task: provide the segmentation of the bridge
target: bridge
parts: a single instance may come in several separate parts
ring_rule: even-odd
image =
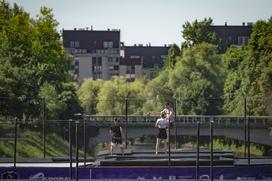
[[[214,129],[214,136],[218,136],[244,141],[244,129],[249,123],[250,129],[250,142],[255,143],[272,146],[272,134],[271,130],[272,126],[272,116],[250,116],[246,117],[224,116],[176,116],[175,127],[172,131],[171,135],[175,135],[175,132],[179,136],[195,136],[197,129],[197,122],[200,122],[200,136],[209,136],[210,132],[210,122],[213,121]],[[137,138],[141,137],[145,135],[157,135],[157,128],[154,127],[155,123],[159,116],[130,116],[120,115],[115,117],[119,118],[124,128],[127,124],[127,135],[128,139],[133,138]],[[86,118],[89,123],[99,129],[99,133],[95,140],[97,142],[108,142],[110,139],[109,133],[108,135],[109,128],[112,124],[112,116],[88,116]]]

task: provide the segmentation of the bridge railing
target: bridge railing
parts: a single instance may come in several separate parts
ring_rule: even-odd
[[[221,126],[243,126],[245,121],[244,122],[245,118],[242,116],[232,116],[218,115],[214,116],[194,115],[177,115],[175,121],[177,126],[178,125],[195,125],[198,121],[203,125],[209,125],[211,120],[214,122],[214,125]],[[150,115],[145,116],[135,115],[129,115],[127,118],[127,123],[130,125],[136,125],[155,124],[156,120],[160,117],[156,116]],[[248,116],[249,121],[252,126],[268,126],[272,125],[272,116]],[[107,126],[111,124],[111,119],[112,121],[113,116],[100,116],[94,115],[96,116],[86,116],[86,120],[92,122],[97,125],[102,126]],[[126,120],[126,116],[124,115],[117,115],[113,117],[119,118],[118,119],[125,124]]]

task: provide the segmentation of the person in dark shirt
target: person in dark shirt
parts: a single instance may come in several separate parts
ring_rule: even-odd
[[[111,140],[110,147],[110,152],[112,156],[113,151],[113,147],[118,146],[120,146],[122,153],[123,154],[124,154],[122,141],[124,136],[123,135],[123,131],[122,126],[118,123],[118,119],[117,118],[113,118],[113,124],[110,129]]]

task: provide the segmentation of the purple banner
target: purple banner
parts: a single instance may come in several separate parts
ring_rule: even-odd
[[[91,178],[96,179],[126,178],[131,179],[195,179],[196,170],[195,167],[182,167],[178,168],[93,168],[91,174]],[[247,180],[257,180],[272,179],[272,166],[254,166],[250,167],[214,167],[214,179],[218,179],[224,180],[222,179]],[[209,167],[201,167],[199,173],[199,179],[209,179],[210,171]]]
[[[103,168],[79,168],[79,178],[82,179],[173,179],[195,179],[195,175],[196,171],[195,167],[163,168],[165,167],[155,168],[127,168],[105,167]],[[1,179],[32,179],[55,180],[69,180],[69,167],[61,168],[48,168],[44,167],[40,168],[30,167],[21,167],[13,168],[4,167],[0,169],[0,173]],[[248,167],[214,167],[214,179],[218,179],[221,180],[225,179],[242,180],[259,180],[272,179],[272,166],[254,166]],[[209,179],[209,175],[210,171],[209,167],[200,167],[199,179]],[[75,170],[73,170],[73,175],[74,177]]]
[[[21,167],[13,168],[3,167],[5,168],[0,168],[0,171],[1,179],[13,179],[11,178],[18,179],[35,179],[54,180],[68,180],[70,179],[69,174],[69,168],[65,167],[64,168],[56,167],[58,168],[48,167]],[[81,168],[77,171],[79,171],[79,175],[81,179],[90,179],[90,168]],[[73,176],[75,172],[75,169],[73,169]]]

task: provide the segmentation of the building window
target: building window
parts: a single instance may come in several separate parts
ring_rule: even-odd
[[[74,41],[70,41],[70,47],[75,47],[75,42]]]
[[[93,73],[93,78],[94,80],[99,79],[101,79],[101,73],[95,73],[94,75]]]
[[[161,55],[161,57],[160,55],[161,59],[165,59],[166,57],[166,55]]]
[[[75,66],[74,65],[70,65],[70,69],[73,70],[75,69]]]
[[[107,67],[110,69],[108,70],[113,70],[118,71],[119,70],[119,66],[117,65],[113,65],[115,66],[111,66]]]
[[[74,44],[77,49],[79,46],[79,41],[75,41]]]
[[[242,45],[243,39],[244,38],[239,36],[238,39],[238,45]]]
[[[97,61],[97,65],[102,65],[102,57],[98,57]]]
[[[97,65],[93,65],[92,67],[92,71],[95,72],[101,72],[102,68],[102,67]]]
[[[244,37],[243,42],[245,45],[248,45],[249,41],[249,37]]]
[[[108,42],[108,46],[110,46],[107,48],[113,48],[113,42]]]
[[[114,57],[109,57],[108,60],[109,63],[112,63],[116,61],[116,58]]]
[[[112,66],[107,67],[110,69],[108,70],[113,70],[115,68]]]
[[[108,42],[103,42],[103,46],[104,48],[108,48]]]
[[[126,73],[129,74],[135,74],[135,66],[127,66],[127,70]]]
[[[119,66],[117,65],[115,65],[114,68],[114,70],[119,70]]]
[[[92,64],[96,64],[96,57],[92,57]]]
[[[103,41],[103,47],[106,48],[113,48],[113,42],[111,41],[107,42],[109,41],[105,41],[104,43]]]
[[[130,55],[130,59],[140,59],[140,56],[136,55],[132,55],[131,57]]]
[[[249,37],[245,36],[238,36],[238,45],[247,45],[249,41]]]

